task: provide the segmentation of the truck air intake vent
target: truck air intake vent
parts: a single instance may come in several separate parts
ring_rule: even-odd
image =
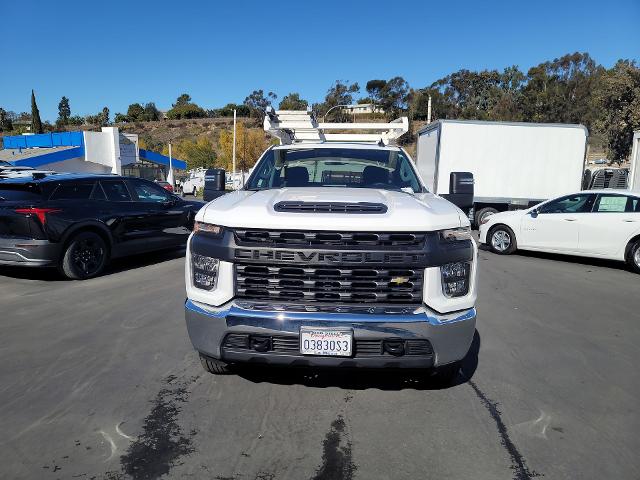
[[[338,202],[306,202],[285,201],[274,204],[274,210],[278,212],[313,213],[343,213],[366,214],[382,214],[387,212],[387,206],[379,203],[361,202],[354,203]]]

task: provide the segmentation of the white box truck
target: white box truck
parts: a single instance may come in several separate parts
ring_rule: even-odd
[[[448,199],[457,194],[450,189],[453,172],[469,172],[473,174],[475,195],[473,207],[468,213],[478,226],[482,217],[501,211],[524,208],[568,192],[579,191],[582,186],[588,131],[583,125],[449,120],[439,120],[429,124],[418,132],[417,153],[417,167],[428,189]]]

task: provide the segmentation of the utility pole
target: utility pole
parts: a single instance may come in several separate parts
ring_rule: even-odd
[[[167,180],[171,185],[173,188],[174,184],[174,178],[172,164],[172,145],[170,141],[168,145],[169,151],[169,170],[167,178]]]
[[[233,120],[233,135],[232,158],[232,180],[234,187],[235,185],[236,167],[236,109],[234,109]]]
[[[432,102],[432,99],[431,95],[429,95],[428,99],[428,103],[427,122],[430,123],[431,123]]]

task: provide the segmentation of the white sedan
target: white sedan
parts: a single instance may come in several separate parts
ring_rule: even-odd
[[[487,244],[492,251],[499,254],[511,254],[517,249],[548,252],[626,261],[635,271],[640,273],[640,192],[607,189],[584,191],[549,200],[528,209],[497,213],[486,218],[480,227],[479,237],[482,244]]]

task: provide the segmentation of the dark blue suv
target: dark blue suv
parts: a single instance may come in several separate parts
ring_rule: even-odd
[[[41,266],[55,266],[69,279],[85,279],[98,275],[110,259],[151,251],[184,246],[193,226],[194,218],[202,203],[184,200],[152,182],[138,178],[92,174],[57,174],[37,178],[0,180],[0,265]]]

